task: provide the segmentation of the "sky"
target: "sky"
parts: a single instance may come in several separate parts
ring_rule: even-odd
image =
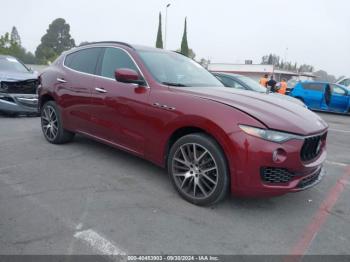
[[[167,49],[174,50],[180,48],[185,16],[188,20],[188,39],[189,47],[193,49],[196,54],[196,59],[205,58],[218,63],[243,63],[247,59],[251,59],[255,63],[260,63],[262,56],[269,53],[274,53],[289,61],[314,65],[317,70],[322,69],[337,76],[350,75],[350,0],[206,0],[67,0],[3,0],[1,7],[0,35],[10,31],[12,26],[16,26],[22,39],[22,45],[28,50],[34,52],[50,23],[55,19],[60,17],[65,19],[71,26],[71,34],[77,44],[86,41],[114,40],[150,46],[155,46],[158,23],[158,15],[161,11],[163,15],[163,37],[164,33],[166,4],[170,3],[167,19]]]

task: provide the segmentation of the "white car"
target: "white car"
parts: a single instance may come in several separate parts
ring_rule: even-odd
[[[336,83],[342,85],[343,85],[347,87],[350,87],[350,78],[344,78],[340,80]]]

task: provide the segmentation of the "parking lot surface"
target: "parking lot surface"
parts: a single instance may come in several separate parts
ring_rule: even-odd
[[[257,199],[240,199],[231,197],[213,207],[197,207],[186,202],[177,195],[167,176],[166,171],[129,154],[79,136],[72,143],[58,146],[47,143],[40,131],[40,118],[12,118],[0,116],[0,254],[350,254],[350,168],[350,116],[327,114],[320,114],[330,125],[328,140],[328,159],[325,165],[327,175],[320,184],[308,190],[273,198]]]

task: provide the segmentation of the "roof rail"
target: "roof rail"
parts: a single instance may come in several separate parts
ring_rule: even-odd
[[[97,44],[117,44],[126,46],[132,49],[136,49],[131,45],[129,44],[124,42],[114,41],[100,41],[96,42],[91,42],[80,44],[78,47],[90,45]]]

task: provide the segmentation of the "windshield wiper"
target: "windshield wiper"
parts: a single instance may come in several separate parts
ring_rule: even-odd
[[[171,86],[184,87],[188,87],[185,85],[180,83],[170,82],[162,82],[162,84]]]

